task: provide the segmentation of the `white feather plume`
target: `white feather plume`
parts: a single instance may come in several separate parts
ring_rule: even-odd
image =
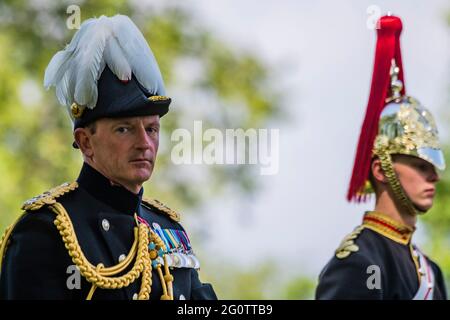
[[[153,94],[157,92],[161,95],[165,95],[163,80],[156,60],[147,42],[139,30],[129,17],[122,15],[117,15],[111,18],[113,22],[113,30],[114,34],[124,51],[125,56],[131,67],[133,73],[137,79],[149,92]]]
[[[127,16],[117,15],[113,17],[100,16],[100,18],[86,20],[65,49],[55,54],[46,69],[44,79],[44,85],[47,89],[52,86],[56,86],[56,94],[60,103],[68,107],[74,102],[94,109],[98,96],[97,82],[106,65],[110,68],[113,73],[121,80],[130,80],[133,73],[136,78],[150,93],[164,95],[165,93],[163,80],[155,58],[143,35],[131,20]]]
[[[104,56],[105,58],[105,62],[109,67],[113,73],[117,75],[119,79],[124,80],[131,80],[131,67],[126,58],[123,52],[123,50],[118,43],[115,37],[110,37],[107,42],[107,45]]]
[[[79,43],[77,53],[72,62],[70,72],[75,72],[77,73],[75,86],[74,101],[81,105],[85,105],[91,109],[95,107],[97,100],[97,80],[99,77],[100,69],[102,62],[107,39],[111,36],[111,30],[106,17],[102,16],[98,20],[94,28],[95,32],[89,35],[90,37]]]
[[[77,48],[81,38],[83,38],[84,34],[89,30],[96,21],[96,19],[88,19],[82,24],[82,28],[76,32],[70,44],[68,44],[64,50],[60,51],[54,55],[45,71],[44,81],[44,85],[46,89],[53,85],[61,80],[68,67],[67,65],[72,57],[76,48]]]

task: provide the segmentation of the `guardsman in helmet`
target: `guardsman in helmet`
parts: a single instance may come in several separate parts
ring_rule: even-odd
[[[371,90],[365,117],[361,132],[348,194],[348,201],[364,201],[371,193],[375,193],[376,201],[374,210],[364,214],[362,224],[344,239],[333,257],[321,272],[316,293],[316,299],[416,299],[421,300],[446,299],[446,290],[440,268],[423,253],[412,241],[417,217],[424,214],[432,207],[438,178],[438,170],[443,170],[445,166],[443,154],[439,146],[437,129],[431,113],[415,99],[406,95],[404,81],[399,39],[402,28],[401,20],[397,17],[388,15],[380,18]]]

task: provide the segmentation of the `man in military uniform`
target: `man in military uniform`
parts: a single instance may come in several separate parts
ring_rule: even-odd
[[[420,251],[411,241],[417,217],[431,208],[435,191],[435,185],[439,178],[436,171],[445,169],[444,157],[439,147],[436,126],[430,113],[417,101],[405,94],[399,38],[402,27],[401,20],[393,16],[383,16],[379,22],[378,37],[370,97],[361,133],[348,195],[348,200],[364,201],[369,194],[374,192],[376,196],[375,210],[364,215],[362,224],[343,240],[335,255],[321,272],[316,293],[316,299],[415,299],[419,300],[446,299],[446,290],[440,268]]]
[[[158,149],[160,118],[167,113],[171,99],[165,96],[163,81],[157,63],[144,37],[128,17],[117,15],[113,17],[102,17],[84,22],[67,47],[54,56],[46,70],[44,82],[46,87],[55,86],[58,100],[68,108],[74,124],[74,146],[82,151],[84,163],[77,181],[64,184],[28,201],[23,205],[24,213],[5,233],[0,248],[0,299],[217,299],[212,286],[200,282],[198,272],[200,265],[185,231],[179,222],[179,215],[158,201],[144,198],[142,184],[151,177]]]

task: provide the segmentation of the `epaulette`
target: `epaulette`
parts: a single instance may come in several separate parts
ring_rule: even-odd
[[[149,209],[153,209],[158,211],[166,215],[171,219],[176,222],[180,222],[180,215],[176,212],[165,205],[161,202],[155,199],[145,198],[142,199],[142,204],[148,208]]]
[[[56,203],[56,199],[74,190],[78,187],[78,183],[74,182],[70,183],[66,182],[66,183],[51,189],[45,192],[26,201],[22,206],[22,210],[29,211],[37,210],[46,205],[50,205]]]
[[[336,249],[335,254],[338,259],[343,259],[347,257],[353,252],[358,252],[359,248],[354,242],[355,239],[357,239],[361,232],[364,228],[365,227],[361,225],[361,226],[356,227],[353,231],[344,238],[338,248]]]

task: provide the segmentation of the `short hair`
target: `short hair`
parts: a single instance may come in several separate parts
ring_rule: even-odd
[[[87,125],[86,126],[87,130],[88,128],[91,134],[95,134],[97,129],[97,121],[93,121],[95,122],[90,123]]]
[[[372,171],[372,167],[373,161],[380,158],[378,156],[374,156],[371,161],[371,164],[369,174],[369,181],[373,190],[374,190],[375,194],[377,194],[377,182],[374,177]],[[398,158],[398,154],[392,154],[390,155],[392,163],[396,162]]]
[[[377,183],[373,175],[372,170],[372,166],[373,162],[377,159],[379,159],[378,156],[374,156],[371,161],[371,163],[369,173],[369,177],[368,179],[375,194],[377,194]]]

